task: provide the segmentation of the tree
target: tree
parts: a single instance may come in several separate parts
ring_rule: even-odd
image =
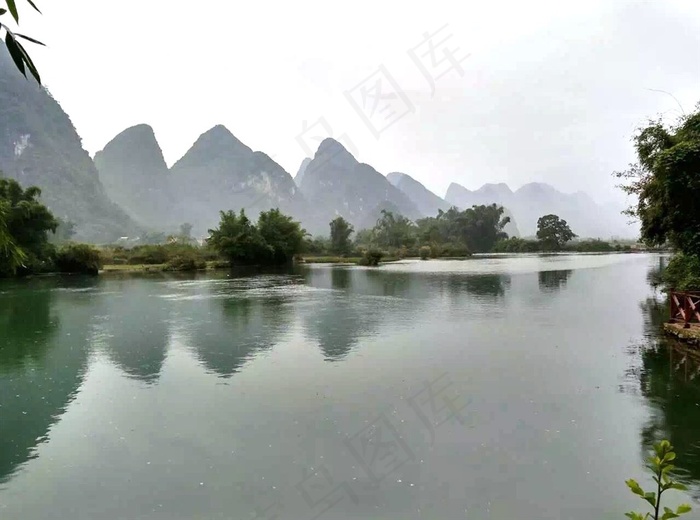
[[[572,231],[565,220],[561,219],[556,215],[548,214],[539,218],[537,224],[537,238],[542,242],[543,246],[546,250],[551,250],[558,251],[568,242],[577,236]]]
[[[347,254],[351,248],[351,243],[350,236],[354,231],[353,226],[340,215],[330,222],[331,251],[336,254]]]
[[[233,263],[248,264],[258,263],[261,258],[268,258],[272,256],[272,252],[256,228],[247,217],[243,209],[238,216],[234,211],[220,212],[220,223],[218,228],[209,230],[208,243],[223,256]]]
[[[270,248],[271,254],[270,262],[274,264],[282,264],[293,261],[293,256],[301,252],[304,239],[307,234],[298,221],[293,221],[292,217],[283,214],[277,209],[272,209],[266,212],[261,212],[257,224],[258,232],[268,247]]]
[[[401,215],[395,215],[391,212],[383,209],[381,212],[381,216],[378,220],[374,228],[374,237],[378,245],[382,247],[391,247],[395,248],[410,247],[415,243],[415,224],[405,217]]]
[[[661,246],[668,243],[681,252],[689,255],[700,256],[700,103],[695,113],[681,118],[675,127],[667,128],[659,121],[652,121],[634,137],[638,163],[630,165],[629,170],[614,174],[626,182],[621,187],[626,193],[637,197],[637,205],[627,210],[627,214],[640,220],[642,238],[649,246]]]
[[[2,178],[0,182],[0,202],[2,209],[0,216],[0,236],[5,234],[3,252],[0,258],[0,274],[7,275],[14,274],[18,267],[23,267],[30,271],[39,269],[51,259],[54,250],[49,241],[49,232],[55,232],[59,223],[47,208],[37,200],[41,193],[40,189],[36,187],[30,187],[25,190],[14,180]],[[22,258],[18,264],[18,258]]]
[[[33,62],[19,40],[21,39],[44,46],[44,44],[35,39],[25,35],[12,31],[5,21],[2,17],[9,13],[14,20],[15,24],[19,24],[19,14],[15,0],[5,0],[5,4],[7,8],[0,8],[0,33],[4,28],[5,34],[5,42],[7,50],[19,71],[26,77],[26,73],[28,70],[38,83],[41,83],[40,76]],[[40,11],[32,0],[26,0],[38,13]]]
[[[0,275],[5,274],[13,275],[20,266],[22,266],[26,256],[20,247],[15,243],[14,239],[10,233],[8,228],[7,221],[10,209],[9,205],[6,201],[0,200]]]

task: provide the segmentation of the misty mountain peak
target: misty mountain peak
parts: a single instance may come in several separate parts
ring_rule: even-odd
[[[398,185],[404,177],[407,177],[407,175],[403,173],[399,172],[392,172],[386,175],[387,179],[390,182],[395,186],[399,186]]]
[[[190,151],[197,149],[201,149],[210,153],[214,153],[221,152],[225,150],[238,154],[251,154],[252,150],[233,135],[224,125],[218,124],[201,135],[194,144]]]
[[[318,148],[314,158],[321,156],[335,156],[346,157],[350,158],[354,160],[354,158],[350,152],[339,142],[332,138],[325,138],[320,144]]]

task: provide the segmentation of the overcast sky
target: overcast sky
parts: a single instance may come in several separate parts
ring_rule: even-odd
[[[584,190],[602,201],[623,200],[610,173],[634,159],[630,136],[647,118],[662,115],[670,121],[700,102],[700,4],[697,0],[647,1],[535,1],[443,2],[355,1],[235,2],[220,0],[105,0],[37,1],[44,16],[25,14],[21,30],[48,43],[46,49],[31,48],[44,81],[72,119],[91,155],[126,127],[141,123],[152,124],[169,165],[182,156],[200,134],[219,122],[250,147],[269,154],[294,176],[301,160],[316,148],[319,137],[335,136],[359,158],[385,173],[402,170],[442,196],[452,180],[474,189],[487,182],[507,182],[513,189],[532,181],[547,182],[564,191]]]

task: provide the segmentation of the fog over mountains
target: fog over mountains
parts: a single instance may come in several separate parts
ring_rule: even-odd
[[[637,228],[628,225],[619,208],[599,205],[584,193],[565,194],[546,184],[532,182],[514,191],[504,184],[486,184],[473,192],[453,182],[443,198],[427,189],[423,184],[405,173],[393,172],[385,176],[370,165],[360,162],[338,142],[330,138],[321,142],[314,156],[303,160],[294,178],[265,153],[253,150],[220,124],[203,133],[174,165],[168,169],[153,129],[144,123],[128,128],[117,135],[91,160],[67,115],[45,89],[19,75],[4,52],[0,57],[0,171],[26,186],[37,185],[43,190],[43,199],[56,215],[76,223],[77,239],[96,242],[110,242],[121,236],[135,237],[146,231],[175,232],[182,223],[191,222],[195,236],[205,237],[208,229],[217,226],[220,210],[245,210],[253,220],[261,211],[276,207],[300,220],[309,233],[328,235],[328,223],[339,214],[351,222],[357,230],[373,226],[383,209],[399,213],[414,220],[457,206],[462,209],[478,204],[502,204],[512,221],[505,230],[512,236],[534,236],[538,217],[553,212],[568,221],[580,237],[637,237]]]

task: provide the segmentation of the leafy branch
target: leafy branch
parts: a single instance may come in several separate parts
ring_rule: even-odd
[[[5,33],[5,43],[8,51],[13,61],[20,72],[27,78],[27,71],[41,84],[40,76],[34,63],[22,44],[19,40],[25,40],[43,46],[43,43],[29,36],[11,30],[7,23],[1,18],[9,13],[14,20],[15,24],[19,24],[19,14],[15,0],[5,0],[6,8],[0,8],[0,31],[4,29]],[[41,12],[32,0],[26,0],[33,9],[40,13]]]
[[[657,492],[645,492],[633,478],[625,481],[630,490],[647,502],[653,509],[653,515],[650,511],[645,514],[634,512],[629,512],[624,515],[633,520],[646,520],[650,518],[654,520],[671,520],[691,511],[691,506],[687,504],[682,504],[674,511],[666,506],[661,513],[661,498],[663,493],[669,489],[686,490],[686,486],[673,479],[672,472],[676,467],[671,462],[677,458],[669,441],[664,440],[654,445],[655,454],[649,457],[647,466],[654,474],[653,480],[657,485]]]

